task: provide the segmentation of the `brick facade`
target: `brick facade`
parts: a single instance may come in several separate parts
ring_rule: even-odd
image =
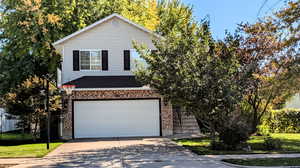
[[[172,108],[170,104],[171,103],[166,103],[160,95],[153,90],[91,90],[87,91],[73,91],[72,95],[68,97],[68,102],[67,109],[63,116],[63,120],[62,137],[64,139],[71,139],[72,137],[72,117],[73,119],[72,112],[72,101],[75,100],[88,100],[119,99],[137,99],[142,98],[140,99],[155,98],[160,98],[161,100],[161,123],[162,135],[164,136],[173,135],[173,115]]]

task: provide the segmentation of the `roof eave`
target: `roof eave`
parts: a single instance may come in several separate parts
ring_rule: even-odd
[[[147,29],[133,22],[122,16],[118,14],[115,13],[111,15],[106,17],[105,18],[98,21],[86,27],[71,34],[53,43],[52,42],[53,46],[55,46],[59,45],[68,40],[84,32],[89,30],[90,29],[111,19],[114,17],[117,17],[126,22],[142,30],[147,33],[151,34],[158,38],[162,38],[163,37],[159,35],[150,30]]]

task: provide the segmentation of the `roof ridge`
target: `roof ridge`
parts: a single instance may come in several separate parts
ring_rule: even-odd
[[[143,31],[147,33],[152,34],[157,37],[161,37],[161,36],[146,28],[120,15],[116,13],[114,13],[110,15],[101,19],[90,25],[86,26],[86,27],[75,32],[69,35],[68,35],[61,39],[54,42],[53,45],[58,45],[78,35],[95,27],[115,17],[117,17],[122,20],[129,24],[130,24]]]

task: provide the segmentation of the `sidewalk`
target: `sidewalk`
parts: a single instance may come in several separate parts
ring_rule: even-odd
[[[16,164],[25,164],[37,162],[44,160],[43,158],[0,158],[0,165],[2,164],[6,164],[8,165],[13,164],[11,165]]]

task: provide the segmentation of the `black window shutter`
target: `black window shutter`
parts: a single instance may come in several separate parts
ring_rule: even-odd
[[[158,50],[152,50],[150,51],[154,54],[157,54],[158,52]]]
[[[108,50],[102,50],[102,70],[107,71],[108,69]]]
[[[73,71],[79,71],[79,50],[73,50]]]
[[[124,50],[124,70],[130,70],[130,50]]]

